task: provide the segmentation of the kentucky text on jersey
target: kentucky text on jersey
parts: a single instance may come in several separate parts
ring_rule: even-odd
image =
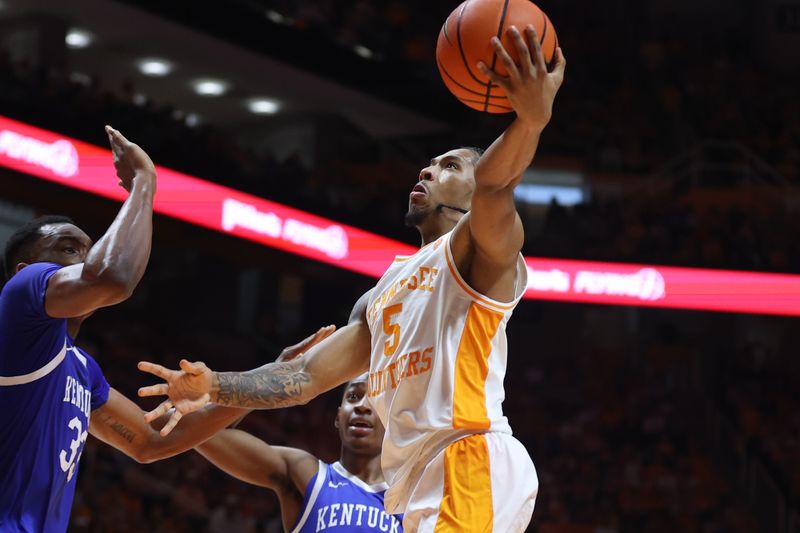
[[[75,406],[83,412],[88,420],[90,416],[91,402],[91,391],[83,386],[79,380],[71,376],[67,376],[66,380],[65,393],[63,401],[70,403]]]
[[[369,485],[348,471],[338,462],[329,465],[320,461],[318,472],[311,480],[306,488],[301,515],[291,533],[315,533],[323,531],[355,533],[402,533],[402,517],[388,514],[384,511],[384,494],[387,487],[385,483]]]
[[[382,508],[361,504],[335,503],[317,509],[316,532],[323,531],[328,529],[345,528],[349,530],[354,526],[364,526],[385,532],[398,533],[400,524],[394,516],[386,514]]]

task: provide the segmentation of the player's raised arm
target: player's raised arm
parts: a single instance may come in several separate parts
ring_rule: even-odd
[[[535,30],[530,24],[522,33],[512,26],[508,31],[520,56],[519,64],[515,63],[498,38],[492,38],[492,45],[497,56],[508,71],[508,76],[501,76],[480,62],[479,69],[504,90],[516,114],[515,120],[482,155],[475,169],[476,186],[469,218],[469,225],[473,240],[484,255],[499,262],[513,261],[521,248],[523,240],[522,226],[515,209],[512,190],[519,182],[525,169],[530,165],[536,152],[541,133],[550,120],[555,96],[562,82],[566,63],[560,49],[555,50],[557,59],[552,72],[548,71]]]
[[[137,145],[128,141],[118,130],[105,126],[111,147],[119,183],[129,194],[117,216],[102,238],[89,250],[83,262],[63,268],[50,278],[47,289],[45,308],[48,315],[55,318],[69,318],[83,316],[101,307],[112,305],[128,298],[143,276],[151,251],[153,201],[156,188],[156,174],[154,165],[147,154]]]

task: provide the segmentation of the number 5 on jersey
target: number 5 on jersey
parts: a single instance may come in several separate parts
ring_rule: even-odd
[[[391,306],[385,307],[383,311],[383,332],[391,338],[384,343],[384,356],[392,356],[396,351],[399,344],[400,326],[398,323],[392,321],[393,316],[402,312],[402,302]]]

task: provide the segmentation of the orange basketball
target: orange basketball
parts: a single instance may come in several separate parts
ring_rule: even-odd
[[[502,88],[494,84],[476,68],[479,59],[502,76],[507,74],[505,67],[496,55],[490,43],[491,37],[496,36],[500,38],[503,45],[515,62],[519,59],[516,47],[507,32],[508,28],[513,25],[525,36],[524,29],[529,24],[533,25],[540,40],[543,56],[549,68],[553,63],[558,42],[554,27],[545,13],[530,0],[466,0],[451,13],[443,25],[438,38],[436,54],[439,71],[447,88],[463,103],[476,110],[492,113],[505,113],[513,111]]]

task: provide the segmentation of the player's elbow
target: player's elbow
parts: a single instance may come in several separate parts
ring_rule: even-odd
[[[161,450],[155,447],[147,446],[149,447],[143,447],[128,455],[139,464],[150,464],[175,455],[174,453],[170,453],[164,450]]]
[[[130,298],[140,280],[141,276],[136,274],[135,271],[123,266],[113,266],[109,265],[104,267],[94,268],[87,264],[84,268],[81,274],[85,282],[93,287],[94,290],[102,294],[103,299],[111,304],[118,303]]]
[[[109,305],[120,303],[130,298],[137,284],[127,276],[119,274],[109,273],[95,279],[92,283],[95,287],[102,295],[102,299]]]

